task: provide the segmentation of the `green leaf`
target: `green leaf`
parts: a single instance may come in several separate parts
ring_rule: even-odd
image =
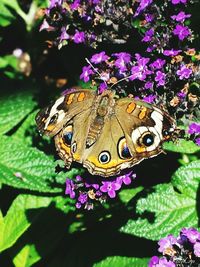
[[[55,162],[51,158],[47,156],[42,152],[35,148],[28,147],[23,144],[23,140],[17,141],[11,137],[1,136],[0,141],[0,182],[18,188],[23,188],[31,190],[35,190],[41,192],[60,192],[63,190],[59,188],[53,188],[49,185],[52,178],[55,174]]]
[[[13,262],[15,267],[29,267],[33,265],[35,263],[41,259],[41,257],[38,253],[36,249],[34,244],[28,244],[24,246],[18,254],[14,257]]]
[[[35,111],[33,112],[27,116],[27,117],[17,130],[12,136],[14,138],[15,138],[20,141],[23,140],[24,143],[28,145],[32,145],[32,137],[30,133],[29,135],[30,128],[36,126],[35,119],[35,117],[38,111]],[[37,131],[36,128],[35,131]]]
[[[177,143],[171,142],[173,141],[167,142],[166,141],[163,145],[163,149],[170,151],[179,153],[192,154],[197,152],[200,151],[200,147],[196,145],[193,141],[188,141],[183,139],[179,139]]]
[[[29,195],[19,195],[14,201],[8,211],[5,217],[3,219],[1,214],[0,217],[0,252],[1,252],[8,248],[12,246],[16,241],[28,228],[31,224],[29,220],[26,215],[26,210],[30,209],[34,209],[43,207],[47,207],[50,203],[51,202],[51,198],[45,197],[41,197]],[[35,214],[35,217],[37,217],[39,212]]]
[[[18,61],[16,57],[12,55],[7,55],[3,57],[0,57],[0,68],[7,68],[5,67],[10,66],[16,70],[17,68],[17,63]]]
[[[0,97],[0,121],[1,119],[0,128],[0,134],[6,133],[19,123],[25,116],[32,111],[35,105],[35,100],[34,102],[32,92],[28,91],[20,91],[22,92],[11,93],[13,94],[5,95]]]
[[[137,195],[137,193],[141,192],[143,189],[143,188],[141,185],[140,187],[128,189],[121,190],[119,193],[119,196],[122,202],[124,203],[128,203],[131,199]]]
[[[8,8],[1,2],[0,3],[0,26],[5,27],[11,24],[12,20],[15,18]]]
[[[198,216],[196,206],[197,192],[200,180],[200,161],[195,161],[178,169],[173,176],[172,184],[166,184],[158,185],[153,188],[154,192],[150,194],[146,197],[138,200],[136,210],[139,215],[137,220],[130,219],[121,229],[122,232],[153,240],[157,240],[169,234],[177,235],[183,227],[198,227]],[[148,212],[152,216],[147,216]]]
[[[102,261],[93,265],[93,267],[129,267],[133,266],[138,267],[147,267],[147,266],[149,259],[145,258],[141,259],[142,258],[131,258],[125,257],[116,256],[112,257],[109,257]]]

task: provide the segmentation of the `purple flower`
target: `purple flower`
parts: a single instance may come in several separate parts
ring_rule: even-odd
[[[107,182],[108,181],[104,182],[103,180],[102,185],[100,188],[101,191],[105,193],[106,192],[107,192],[110,198],[114,198],[116,197],[116,193],[115,191],[119,190],[121,188],[121,184],[115,181]]]
[[[189,132],[189,134],[193,134],[200,133],[200,124],[195,123],[191,123],[189,126],[188,134]]]
[[[91,62],[95,64],[97,64],[107,60],[109,58],[105,53],[105,51],[103,51],[97,54],[94,54],[91,59]]]
[[[180,12],[176,15],[171,16],[172,19],[177,21],[178,22],[184,22],[185,19],[191,17],[191,14],[186,14],[184,13],[186,12],[182,11]]]
[[[80,0],[76,0],[72,3],[71,2],[70,8],[73,10],[79,9],[78,8],[80,5]]]
[[[167,237],[161,239],[158,243],[160,247],[159,247],[158,251],[162,253],[168,248],[172,248],[173,245],[177,243],[177,239],[172,235],[168,235]]]
[[[156,265],[156,267],[176,267],[175,263],[169,260],[169,262],[166,258],[162,258],[159,260],[159,264]]]
[[[84,82],[88,82],[90,79],[90,75],[95,73],[93,71],[91,68],[91,66],[85,66],[84,68],[83,66],[82,73],[80,76],[80,79],[84,80]]]
[[[128,173],[124,175],[120,176],[117,177],[116,182],[122,185],[124,183],[126,185],[127,185],[131,184],[132,180],[131,178],[133,174],[132,170],[131,172]]]
[[[172,0],[172,4],[176,5],[177,4],[181,3],[186,4],[187,0]]]
[[[173,31],[174,35],[177,35],[178,37],[181,41],[185,39],[189,34],[190,36],[190,31],[188,27],[186,26],[185,26],[178,24]]]
[[[164,72],[158,71],[156,72],[155,81],[159,82],[156,84],[159,86],[163,86],[165,84],[165,80],[166,74]]]
[[[142,40],[143,42],[147,42],[151,41],[152,37],[154,34],[154,29],[150,28],[152,29],[147,30],[145,33],[145,35]]]
[[[66,28],[64,27],[63,26],[61,30],[60,41],[67,40],[71,37],[69,35],[66,31]]]
[[[85,193],[80,193],[78,199],[78,200],[81,204],[85,204],[86,203],[88,199],[88,195]]]
[[[195,143],[199,146],[200,146],[200,137],[199,137],[195,139]]]
[[[66,181],[66,185],[65,194],[70,196],[70,198],[73,198],[71,199],[75,198],[75,190],[74,192],[75,186],[72,180],[67,178]]]
[[[55,31],[55,27],[50,26],[48,23],[46,19],[44,19],[43,22],[40,27],[39,31],[45,30],[49,32],[51,31]]]
[[[158,59],[154,61],[154,62],[150,64],[150,68],[151,67],[154,69],[161,69],[164,65],[166,62],[166,61],[159,58]]]
[[[77,29],[76,32],[73,37],[74,42],[78,44],[79,43],[83,43],[85,40],[85,33],[83,32],[79,32]]]
[[[146,102],[151,104],[152,102],[153,104],[156,98],[156,95],[150,94],[152,95],[146,96],[142,99],[142,100]]]
[[[196,242],[194,245],[194,254],[198,257],[200,257],[200,242]]]
[[[80,209],[82,205],[80,204],[82,203],[77,202],[75,206],[76,206],[77,209]]]
[[[148,267],[153,267],[157,266],[157,265],[159,262],[159,257],[155,256],[153,256],[150,260],[148,264]]]
[[[139,3],[140,3],[135,13],[134,17],[139,15],[141,12],[142,11],[151,4],[153,0],[140,0]]]
[[[191,243],[195,243],[198,239],[200,242],[200,232],[199,232],[194,228],[183,228],[181,231],[181,237],[182,235],[186,236]]]
[[[104,92],[108,87],[108,85],[104,82],[100,84],[98,88],[98,90],[100,94]]]
[[[122,53],[118,53],[112,54],[117,57],[117,59],[114,64],[114,65],[119,68],[120,72],[121,70],[122,72],[127,70],[126,64],[130,62],[131,58],[131,55],[130,54],[125,52],[120,52]]]
[[[145,89],[151,89],[153,86],[153,82],[147,81],[144,86]]]
[[[155,17],[151,14],[147,13],[145,15],[145,19],[148,23],[152,22],[152,21],[154,18]]]
[[[183,78],[187,79],[191,76],[192,72],[192,70],[185,65],[182,65],[181,67],[176,73],[179,77],[180,81],[181,80],[185,79]]]
[[[163,51],[163,55],[168,56],[174,56],[178,55],[181,51],[182,50],[176,50],[173,49],[169,50],[165,50]]]
[[[146,76],[152,73],[148,68],[147,65],[148,61],[149,63],[150,58],[141,57],[139,54],[134,55],[136,56],[137,61],[137,65],[136,65],[131,68],[131,74],[132,74],[130,78],[130,80],[133,80],[138,79],[142,81],[146,79]]]
[[[59,7],[61,5],[63,0],[50,0],[50,4],[49,8],[51,9],[56,6],[58,5]]]
[[[186,95],[187,94],[183,92],[179,92],[178,94],[177,92],[177,96],[181,99],[184,99]]]
[[[153,256],[148,264],[148,267],[176,267],[176,265],[171,261],[169,261],[165,258],[161,258],[160,260],[157,256]]]

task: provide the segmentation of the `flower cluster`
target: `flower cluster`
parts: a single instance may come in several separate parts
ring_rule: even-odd
[[[71,199],[75,199],[76,201],[76,208],[80,209],[82,207],[89,210],[89,209],[93,209],[94,203],[97,202],[103,203],[104,202],[109,198],[113,199],[117,196],[117,192],[121,189],[123,185],[130,185],[133,180],[136,176],[132,171],[123,175],[113,178],[114,179],[109,178],[109,180],[104,180],[99,178],[98,180],[90,176],[91,177],[84,178],[79,175],[78,176],[77,175],[75,180],[72,180],[67,178],[66,181],[66,188],[65,193],[67,196],[68,194]]]
[[[88,65],[83,67],[80,77],[84,82],[90,82],[97,87],[100,94],[107,88],[114,88],[120,96],[125,96],[130,94],[136,98],[138,98],[150,103],[159,104],[161,103],[168,111],[170,115],[178,119],[184,118],[195,119],[195,111],[199,106],[199,97],[190,92],[190,85],[193,81],[197,80],[196,75],[198,68],[199,56],[194,49],[189,49],[183,52],[180,50],[170,50],[164,50],[163,53],[158,56],[150,55],[145,57],[138,53],[137,52],[134,56],[126,52],[115,53],[109,56],[103,51],[92,56],[90,60],[88,60]],[[191,59],[195,57],[195,62]]]
[[[121,0],[116,1],[106,0],[56,0],[50,0],[50,4],[46,11],[46,15],[40,30],[55,31],[56,37],[54,41],[55,45],[61,47],[71,41],[75,43],[83,43],[91,46],[95,48],[100,43],[105,41],[113,43],[120,44],[130,41],[141,36],[141,42],[148,44],[147,51],[150,52],[155,51],[159,52],[171,48],[171,43],[174,43],[174,48],[179,46],[181,41],[192,40],[192,32],[185,22],[191,16],[182,10],[192,1],[188,0],[183,1],[167,0],[156,1],[150,0],[131,1]]]
[[[195,140],[196,143],[199,147],[200,145],[200,124],[196,123],[191,123],[189,126],[188,132],[191,136],[193,140]]]
[[[200,264],[200,232],[198,231],[194,228],[183,228],[180,233],[178,237],[174,237],[173,235],[169,235],[158,242],[159,246],[158,252],[159,251],[164,256],[161,258],[154,256],[152,257],[148,265],[150,267],[175,267],[194,266],[199,266]]]

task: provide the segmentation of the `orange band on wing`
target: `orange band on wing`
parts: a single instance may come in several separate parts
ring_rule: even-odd
[[[72,103],[74,96],[74,94],[70,94],[68,97],[67,102],[68,105]]]
[[[146,107],[142,107],[141,112],[140,110],[139,116],[138,116],[140,120],[144,119],[146,116],[147,112],[147,108]]]
[[[136,106],[137,105],[133,102],[132,102],[130,103],[129,103],[126,110],[128,114],[129,113],[130,114],[131,113],[135,110]]]
[[[77,101],[79,102],[83,101],[85,97],[85,93],[83,92],[81,92],[78,96]]]

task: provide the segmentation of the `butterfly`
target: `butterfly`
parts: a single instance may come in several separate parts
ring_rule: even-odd
[[[120,173],[121,170],[131,167],[145,159],[153,157],[163,152],[162,147],[163,142],[171,139],[176,128],[175,121],[166,111],[142,101],[139,101],[129,97],[119,98],[112,90],[105,90],[102,94],[98,95],[95,91],[87,89],[78,89],[60,97],[51,105],[45,108],[38,113],[36,117],[36,122],[40,133],[54,137],[56,149],[59,155],[64,161],[68,169],[73,161],[81,163],[92,175],[99,175],[105,177],[113,176]]]

